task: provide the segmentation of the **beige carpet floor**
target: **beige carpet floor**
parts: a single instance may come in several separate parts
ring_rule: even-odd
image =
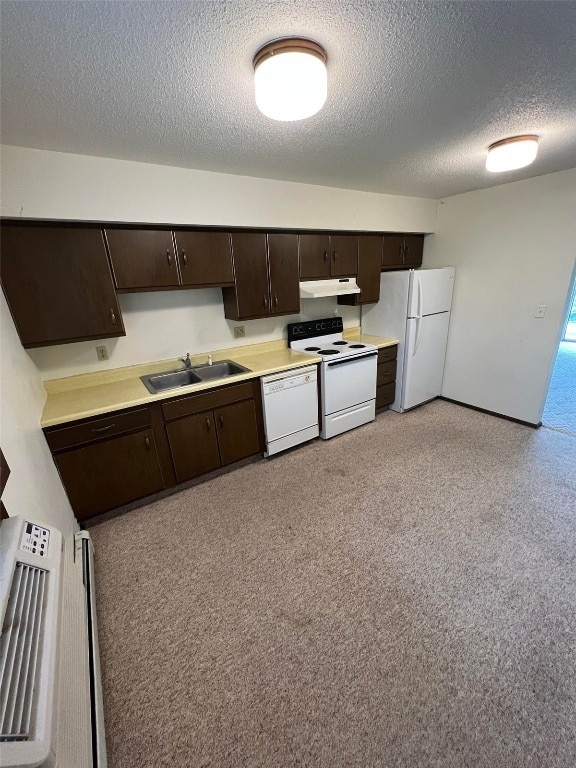
[[[372,424],[327,442],[318,441],[270,461],[259,462],[92,528],[96,552],[99,627],[110,768],[307,768],[438,768],[573,768],[576,764],[576,439],[550,430],[534,430],[438,400],[406,415],[383,414]]]

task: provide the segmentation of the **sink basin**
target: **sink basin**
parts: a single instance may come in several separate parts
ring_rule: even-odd
[[[167,390],[180,388],[210,380],[223,379],[242,373],[250,372],[250,370],[230,360],[223,360],[210,365],[199,366],[188,369],[183,369],[142,376],[141,379],[148,391],[154,394]]]
[[[190,369],[183,369],[156,374],[143,376],[140,378],[150,393],[156,394],[162,391],[188,386],[194,384],[200,383],[201,379],[195,372]]]
[[[223,378],[236,375],[241,373],[250,372],[250,370],[230,360],[216,361],[211,365],[197,366],[193,367],[192,371],[199,376],[202,381]]]

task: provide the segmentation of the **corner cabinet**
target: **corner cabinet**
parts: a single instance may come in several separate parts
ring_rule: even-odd
[[[383,246],[381,266],[382,270],[397,269],[408,269],[421,267],[422,263],[424,242],[424,235],[418,234],[394,234],[385,234],[383,238]]]
[[[27,348],[87,340],[124,336],[125,332],[101,229],[41,226],[16,226],[4,225],[2,231],[1,283],[17,330],[23,346]]]
[[[234,287],[223,289],[223,295],[226,318],[234,320],[253,319],[280,315],[300,313],[298,262],[298,236],[294,234],[233,233],[231,237],[234,269]]]
[[[108,228],[104,231],[118,292],[131,292],[232,285],[234,281],[229,233],[206,231],[131,229]]]

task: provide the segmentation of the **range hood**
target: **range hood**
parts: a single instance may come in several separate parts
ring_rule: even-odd
[[[320,298],[332,296],[337,296],[349,294],[358,294],[361,292],[354,278],[334,278],[322,280],[306,281],[299,283],[300,293],[300,298]]]

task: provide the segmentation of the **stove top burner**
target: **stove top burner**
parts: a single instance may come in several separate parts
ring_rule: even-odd
[[[319,350],[319,354],[324,355],[331,355],[340,354],[339,350],[328,349],[326,350]]]
[[[336,341],[332,343],[335,345],[340,345],[344,346],[348,344],[349,343],[343,340],[341,341]]]
[[[313,352],[320,351],[320,347],[314,346],[310,346],[312,347],[307,347],[306,346],[305,351]]]
[[[352,344],[351,343],[350,348],[355,349],[359,349],[364,348],[367,346],[364,344]]]

